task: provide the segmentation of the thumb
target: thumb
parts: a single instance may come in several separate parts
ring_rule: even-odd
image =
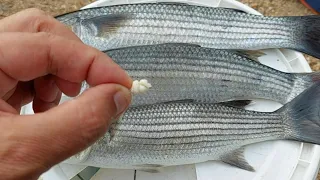
[[[12,117],[7,124],[10,124],[11,128],[7,126],[11,133],[7,133],[7,140],[0,141],[12,144],[6,146],[8,150],[7,156],[1,157],[6,159],[5,161],[1,160],[0,164],[13,164],[24,168],[23,173],[35,176],[39,175],[54,165],[83,150],[92,144],[99,138],[105,134],[113,119],[125,111],[131,100],[131,94],[128,89],[119,85],[111,84],[105,84],[90,88],[78,97],[62,104],[43,113],[33,115],[17,116]]]

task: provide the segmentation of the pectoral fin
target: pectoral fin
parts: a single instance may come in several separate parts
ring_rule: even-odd
[[[135,170],[139,171],[151,173],[159,173],[160,171],[158,169],[154,168],[155,169],[147,168],[138,168]]]
[[[160,168],[164,167],[162,165],[154,164],[144,164],[142,165],[136,165],[135,168],[136,170],[145,172],[154,173],[158,173],[160,172]]]
[[[244,148],[240,148],[222,157],[221,160],[222,161],[225,163],[230,164],[230,165],[238,167],[242,169],[250,171],[255,172],[254,168],[247,162],[244,156]]]
[[[86,149],[72,156],[65,160],[66,162],[71,163],[80,163],[86,161],[92,149],[91,145],[90,147],[89,147]]]
[[[259,50],[244,50],[240,51],[237,51],[237,54],[243,56],[244,56],[252,60],[259,62],[258,58],[262,56],[267,55],[265,53]]]
[[[122,26],[120,25],[128,19],[128,14],[110,14],[108,15],[104,15],[98,16],[88,19],[86,19],[82,21],[82,25],[86,27],[91,34],[95,36],[102,37],[118,32],[116,31]]]
[[[236,100],[232,101],[229,101],[218,103],[226,106],[229,106],[239,108],[244,108],[248,105],[251,104],[252,100]]]

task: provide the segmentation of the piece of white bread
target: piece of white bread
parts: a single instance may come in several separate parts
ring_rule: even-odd
[[[131,88],[131,92],[134,94],[139,94],[147,92],[152,86],[146,79],[141,79],[143,80],[138,81],[140,80],[134,80]]]

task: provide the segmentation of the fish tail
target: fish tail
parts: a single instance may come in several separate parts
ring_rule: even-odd
[[[304,91],[289,103],[288,103],[278,110],[282,115],[286,128],[285,128],[288,139],[296,140],[304,142],[311,143],[320,144],[320,82],[317,82],[309,88]]]
[[[311,16],[306,16],[292,17],[295,19],[296,23],[296,35],[294,40],[296,44],[294,49],[299,51],[317,58],[320,58],[320,16],[316,15],[309,15]]]

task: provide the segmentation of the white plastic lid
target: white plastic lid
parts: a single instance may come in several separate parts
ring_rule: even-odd
[[[245,156],[248,161],[256,170],[256,172],[250,172],[216,161],[206,162],[193,165],[178,166],[165,168],[164,172],[158,173],[149,173],[131,170],[107,169],[100,169],[91,180],[105,180],[110,179],[124,180],[131,179],[142,180],[147,180],[151,179],[155,180],[172,179],[205,180],[209,179],[222,180],[254,179],[265,180],[269,179],[294,180],[306,180],[315,179],[318,171],[320,156],[320,146],[311,144],[292,141],[271,141],[248,145],[245,151]],[[267,55],[258,60],[264,64],[284,72],[311,72],[309,65],[302,54],[291,50],[281,49],[270,49],[264,51]],[[70,179],[86,167],[85,166],[71,165],[61,163],[42,175],[44,180],[61,179]],[[178,0],[174,1],[198,5],[202,5],[216,7],[236,8],[254,14],[261,15],[260,13],[249,7],[237,1],[231,0]],[[87,8],[110,5],[134,3],[155,2],[161,2],[156,0],[99,0],[85,7]],[[273,102],[263,101],[249,107],[248,109],[263,111],[272,111],[279,108],[281,105]],[[23,109],[26,114],[33,113],[30,103]],[[165,2],[175,2],[172,0],[165,0]]]

